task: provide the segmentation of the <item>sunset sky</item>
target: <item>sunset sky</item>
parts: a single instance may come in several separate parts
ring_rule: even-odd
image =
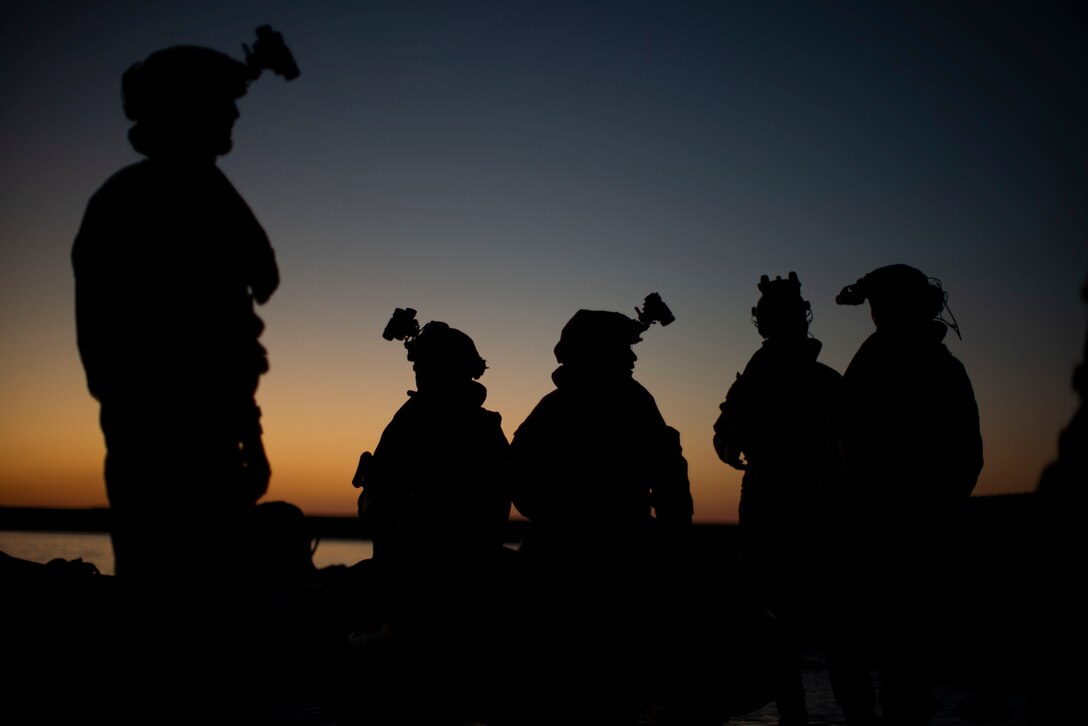
[[[239,57],[262,23],[282,32],[302,71],[292,83],[266,72],[240,101],[234,150],[219,163],[251,206],[276,248],[283,284],[261,313],[272,368],[258,390],[273,476],[268,498],[292,501],[311,514],[354,514],[357,493],[350,484],[359,453],[372,447],[414,381],[402,344],[380,337],[394,307],[416,307],[421,321],[442,320],[472,336],[490,368],[481,379],[509,437],[551,385],[552,348],[564,323],[581,307],[633,313],[648,293],[659,292],[677,321],[645,333],[635,373],[683,439],[699,521],[735,521],[741,478],[712,452],[711,428],[728,387],[761,341],[750,319],[760,275],[799,275],[825,362],[841,372],[872,327],[867,308],[835,306],[835,293],[877,266],[903,262],[941,280],[964,337],[945,340],[972,377],[981,414],[986,460],[977,495],[1031,491],[1078,403],[1070,378],[1082,355],[1088,312],[1078,293],[1088,276],[1088,43],[1082,13],[1053,2],[565,2],[79,1],[7,0],[0,16],[0,506],[105,506],[102,438],[76,350],[70,248],[88,198],[110,174],[139,158],[127,143],[119,80],[127,66],[170,44],[203,44]]]

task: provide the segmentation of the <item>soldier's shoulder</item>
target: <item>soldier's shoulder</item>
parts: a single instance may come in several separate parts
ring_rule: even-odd
[[[145,191],[152,176],[152,171],[146,160],[133,163],[123,167],[109,175],[92,196],[92,201],[105,202],[123,196],[127,197]]]
[[[502,427],[502,417],[500,412],[480,407],[479,412],[479,418],[487,425],[489,426]]]
[[[816,361],[814,368],[818,375],[830,381],[836,381],[841,380],[842,376],[841,372],[826,363]]]

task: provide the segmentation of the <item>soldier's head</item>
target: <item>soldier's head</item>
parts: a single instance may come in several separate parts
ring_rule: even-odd
[[[561,365],[600,370],[632,371],[637,357],[631,347],[642,340],[641,335],[647,326],[618,312],[581,309],[577,312],[564,327],[554,351],[557,360]]]
[[[135,123],[129,132],[130,144],[141,154],[151,157],[164,155],[214,157],[228,153],[232,147],[232,131],[238,112],[235,101],[246,93],[249,82],[255,78],[254,70],[246,64],[216,50],[199,46],[179,45],[154,52],[143,61],[131,65],[122,76],[122,101],[126,117]]]
[[[762,275],[758,284],[758,288],[762,294],[756,306],[752,308],[753,321],[763,339],[806,337],[812,317],[810,303],[802,298],[797,274],[791,271],[785,281],[778,275],[773,281],[766,275]]]
[[[945,307],[946,295],[939,282],[928,277],[918,269],[904,264],[894,264],[873,270],[855,283],[844,288],[835,299],[838,304],[858,305],[868,299],[872,318],[878,330],[894,330],[919,326],[938,318]]]
[[[472,339],[466,334],[439,321],[432,321],[424,326],[417,335],[406,341],[405,346],[408,352],[408,360],[412,362],[419,388],[434,384],[447,384],[479,379],[487,368],[486,361],[480,356]]]

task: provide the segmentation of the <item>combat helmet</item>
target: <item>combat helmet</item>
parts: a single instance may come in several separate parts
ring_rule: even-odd
[[[636,307],[637,318],[633,319],[619,312],[581,309],[566,324],[561,331],[560,338],[553,351],[558,362],[563,365],[598,365],[632,361],[634,357],[631,347],[642,340],[641,336],[655,321],[664,326],[673,322],[674,317],[657,292],[646,296],[642,310]]]
[[[192,45],[177,45],[151,53],[145,60],[131,65],[122,76],[122,100],[124,113],[128,119],[137,123],[175,112],[179,108],[211,98],[234,100],[244,95],[254,74],[248,65],[214,49]]]
[[[934,320],[938,320],[951,328],[960,336],[959,327],[949,309],[952,320],[948,321],[941,317],[947,307],[947,294],[939,280],[927,276],[921,270],[905,264],[894,264],[875,269],[854,283],[843,288],[835,299],[837,303],[843,305],[859,305],[868,300],[878,327],[895,327],[914,326]]]
[[[436,377],[452,380],[479,379],[487,368],[486,362],[479,354],[471,337],[441,321],[431,321],[421,328],[416,318],[416,310],[411,308],[397,308],[382,334],[386,340],[403,340],[407,353],[407,360],[413,363],[417,376]]]
[[[260,77],[263,69],[268,69],[290,81],[299,76],[298,67],[281,34],[266,25],[257,28],[253,47],[243,44],[245,63],[215,49],[194,45],[176,45],[153,52],[144,60],[133,64],[123,73],[121,85],[122,105],[125,116],[135,124],[129,132],[130,143],[139,153],[147,154],[169,146],[174,136],[192,127],[193,120],[209,113],[220,114],[224,102],[232,102],[244,95],[250,83]]]
[[[772,281],[768,275],[762,275],[758,284],[758,288],[762,294],[756,305],[752,309],[753,322],[763,338],[792,337],[805,337],[812,319],[811,304],[801,296],[801,285],[796,272],[790,271],[785,281],[779,275]]]
[[[152,53],[143,61],[132,64],[122,76],[122,105],[127,119],[138,123],[163,113],[170,113],[181,106],[209,98],[237,99],[245,94],[250,83],[260,77],[263,70],[268,69],[289,81],[299,77],[299,70],[293,55],[284,42],[283,36],[266,24],[256,28],[256,39],[252,47],[243,43],[245,63],[214,49],[193,45],[176,45]]]

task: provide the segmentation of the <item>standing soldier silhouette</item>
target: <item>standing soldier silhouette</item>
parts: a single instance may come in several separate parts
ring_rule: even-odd
[[[239,115],[235,102],[266,66],[290,79],[298,73],[281,37],[263,25],[246,64],[218,51],[198,46],[170,46],[131,66],[122,77],[123,109],[132,126],[128,135],[132,147],[146,158],[115,173],[91,197],[72,249],[78,346],[91,395],[100,402],[100,421],[107,449],[105,471],[116,576],[130,580],[176,582],[230,571],[238,565],[233,537],[269,484],[270,469],[261,440],[260,412],[254,399],[259,378],[268,368],[266,352],[258,340],[264,326],[253,306],[267,302],[280,283],[273,248],[249,207],[215,162],[232,149],[232,128]]]
[[[551,717],[589,723],[622,715],[624,707],[635,709],[651,705],[665,680],[677,670],[662,655],[666,637],[676,629],[671,610],[676,594],[669,576],[677,573],[679,546],[691,531],[693,504],[679,433],[665,422],[651,394],[632,377],[636,356],[631,348],[653,322],[669,325],[674,318],[657,294],[652,294],[636,320],[615,311],[579,310],[564,327],[554,351],[560,366],[551,376],[557,388],[543,397],[514,434],[511,445],[514,468],[514,506],[530,522],[520,551],[539,588],[539,597],[527,598],[525,620],[545,651],[557,649],[564,661],[558,672],[547,657],[529,654],[542,667],[528,670],[555,709],[575,702],[583,720],[566,710]],[[557,697],[560,690],[571,702]]]
[[[276,291],[280,277],[270,241],[248,205],[217,165],[217,158],[231,151],[233,126],[239,115],[235,102],[266,67],[292,80],[299,72],[280,35],[263,25],[245,63],[210,48],[187,45],[168,47],[129,67],[122,76],[122,98],[132,147],[145,158],[116,172],[91,196],[71,252],[74,273],[77,342],[90,393],[100,404],[100,422],[106,445],[105,478],[116,579],[127,587],[116,614],[120,635],[110,689],[123,693],[118,708],[153,707],[171,722],[198,723],[199,700],[186,690],[194,661],[202,673],[202,698],[219,703],[224,720],[246,719],[253,713],[255,690],[237,686],[237,674],[254,670],[254,599],[247,586],[251,553],[247,533],[271,478],[255,396],[260,376],[269,369],[265,350],[258,340],[264,325],[254,310]],[[170,647],[149,635],[165,626],[172,634]]]
[[[859,305],[868,300],[876,330],[864,341],[844,373],[842,393],[831,423],[837,451],[837,493],[833,553],[829,561],[836,597],[829,657],[833,689],[849,726],[875,724],[878,700],[882,724],[899,726],[927,724],[932,707],[929,678],[938,603],[947,597],[947,585],[940,578],[954,556],[954,536],[983,465],[978,407],[966,369],[942,342],[950,326],[959,334],[958,324],[943,321],[947,295],[938,281],[905,264],[880,267],[843,289],[835,300],[840,304]],[[875,688],[869,674],[874,667],[879,672],[879,689]]]
[[[1070,669],[1066,660],[1054,657],[1053,644],[1060,642],[1076,645],[1084,642],[1083,627],[1071,626],[1067,618],[1054,616],[1056,606],[1067,612],[1081,612],[1086,598],[1080,578],[1069,576],[1082,567],[1085,543],[1083,515],[1086,510],[1085,483],[1088,479],[1088,333],[1083,342],[1081,358],[1073,370],[1072,386],[1080,402],[1058,439],[1058,457],[1044,468],[1036,487],[1033,541],[1033,573],[1024,594],[1030,603],[1027,616],[1030,648],[1026,657],[1030,667],[1029,693],[1031,726],[1076,722],[1081,714],[1079,669]],[[1088,303],[1088,284],[1087,280],[1080,290],[1081,301]]]
[[[747,591],[753,593],[758,604],[773,614],[782,638],[775,692],[781,726],[807,724],[805,696],[797,650],[802,630],[812,624],[805,606],[808,584],[824,538],[827,495],[820,485],[826,450],[828,419],[842,380],[838,372],[817,360],[823,344],[809,335],[812,308],[802,297],[797,273],[790,272],[787,280],[762,276],[757,287],[762,294],[751,313],[763,343],[731,386],[714,425],[713,446],[723,462],[744,471],[739,508],[742,572]]]

